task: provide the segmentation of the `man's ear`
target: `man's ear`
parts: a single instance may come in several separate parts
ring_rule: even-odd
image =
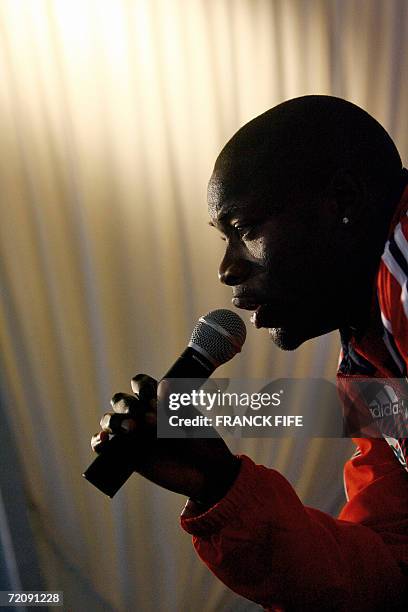
[[[329,184],[327,191],[327,195],[331,202],[334,209],[333,212],[336,215],[338,222],[348,223],[352,223],[360,220],[364,213],[367,191],[364,182],[349,171],[342,168],[335,172]]]

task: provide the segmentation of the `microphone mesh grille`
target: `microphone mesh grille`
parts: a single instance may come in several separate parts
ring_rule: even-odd
[[[220,365],[230,360],[235,354],[241,350],[246,338],[246,328],[242,319],[235,313],[226,309],[220,309],[209,312],[203,318],[209,322],[199,320],[192,333],[191,339],[189,344],[195,344],[208,353],[213,361]],[[211,323],[220,328],[220,331],[211,326]]]

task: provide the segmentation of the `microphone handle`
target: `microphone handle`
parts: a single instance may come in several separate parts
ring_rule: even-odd
[[[181,378],[190,379],[205,379],[209,378],[219,364],[215,365],[206,357],[202,353],[189,345],[162,378],[163,379]]]
[[[125,433],[114,435],[105,445],[103,450],[94,460],[82,475],[87,480],[102,492],[112,498],[134,471],[133,465],[135,440],[133,436]],[[197,382],[200,378],[202,384],[208,379],[217,367],[200,352],[189,346],[185,350],[165,375],[163,379],[179,378],[194,379],[194,388],[197,388]]]

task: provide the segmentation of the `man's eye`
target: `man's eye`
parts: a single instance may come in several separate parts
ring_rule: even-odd
[[[233,226],[235,230],[241,238],[244,238],[248,236],[254,228],[254,225],[244,224],[237,224]]]

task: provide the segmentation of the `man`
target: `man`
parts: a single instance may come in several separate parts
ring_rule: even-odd
[[[374,119],[353,104],[330,96],[308,96],[284,102],[248,123],[234,135],[219,155],[209,184],[208,197],[211,224],[220,231],[227,247],[219,272],[220,281],[232,287],[234,306],[254,311],[253,322],[257,328],[267,328],[273,341],[284,350],[294,350],[306,340],[339,328],[343,345],[338,375],[341,386],[353,375],[392,378],[405,376],[408,357],[407,321],[408,305],[407,279],[408,271],[408,179],[392,139]],[[116,394],[112,399],[113,411],[101,419],[102,432],[93,437],[92,447],[100,453],[110,433],[120,433],[122,425],[135,438],[135,470],[160,485],[190,497],[180,523],[192,536],[197,552],[212,571],[231,589],[271,610],[375,610],[404,609],[408,603],[408,483],[406,440],[389,437],[356,439],[357,451],[345,468],[347,502],[337,519],[302,504],[290,484],[276,471],[254,464],[247,456],[234,457],[221,440],[155,440],[156,383],[141,374],[131,381],[134,395]]]

